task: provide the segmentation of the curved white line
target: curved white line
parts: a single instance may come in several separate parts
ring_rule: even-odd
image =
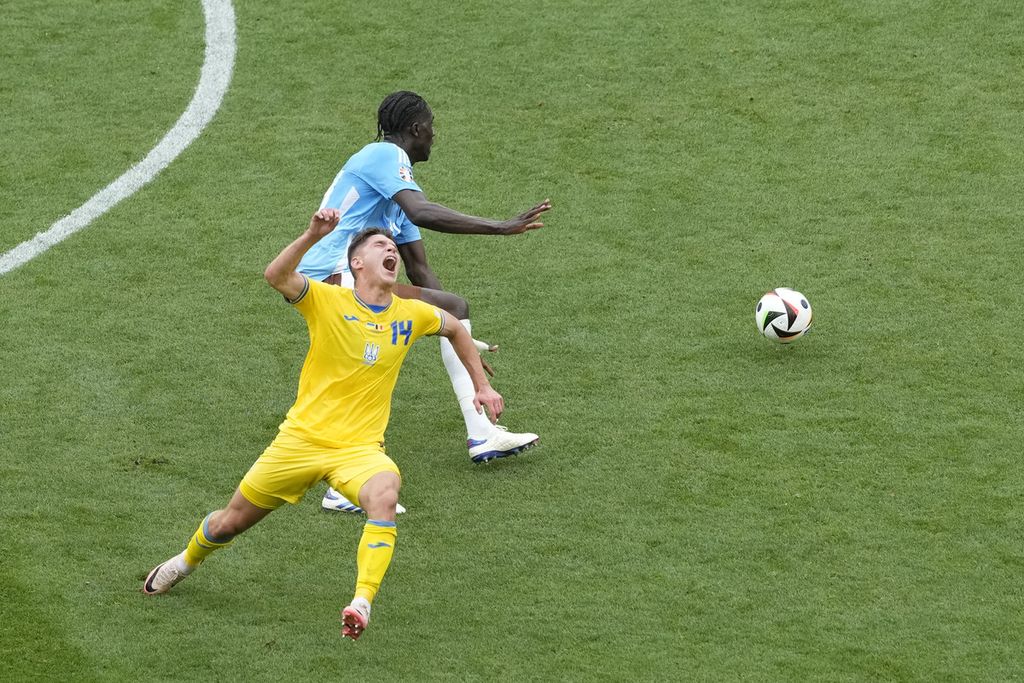
[[[145,158],[68,215],[60,219],[49,228],[0,256],[0,275],[15,269],[83,228],[149,182],[195,140],[215,115],[229,86],[234,64],[236,36],[234,11],[230,0],[202,0],[206,23],[205,34],[205,55],[197,88],[189,105],[173,127],[149,153]]]

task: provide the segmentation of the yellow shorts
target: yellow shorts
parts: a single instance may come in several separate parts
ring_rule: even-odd
[[[314,444],[291,434],[280,432],[242,479],[239,489],[244,497],[253,504],[264,509],[275,509],[285,503],[297,504],[307,491],[323,479],[350,500],[358,503],[360,488],[373,476],[381,472],[393,472],[401,476],[397,467],[380,446],[375,445],[341,448],[331,448]]]

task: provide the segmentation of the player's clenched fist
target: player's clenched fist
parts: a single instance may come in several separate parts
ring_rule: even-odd
[[[332,232],[340,220],[340,212],[336,209],[325,208],[317,211],[312,217],[310,223],[309,230],[315,237],[323,237]]]

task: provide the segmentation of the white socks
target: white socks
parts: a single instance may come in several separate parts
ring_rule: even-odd
[[[494,428],[485,413],[478,413],[473,403],[475,391],[471,377],[459,359],[451,343],[446,338],[440,338],[442,359],[448,374],[465,421],[468,439],[486,439]],[[468,319],[460,321],[467,331],[471,333],[471,324]]]

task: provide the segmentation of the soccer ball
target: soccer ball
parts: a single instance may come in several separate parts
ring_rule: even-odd
[[[812,310],[808,300],[803,294],[792,289],[780,287],[768,292],[758,301],[755,311],[755,319],[759,332],[769,339],[781,343],[789,343],[803,336],[812,324]]]

